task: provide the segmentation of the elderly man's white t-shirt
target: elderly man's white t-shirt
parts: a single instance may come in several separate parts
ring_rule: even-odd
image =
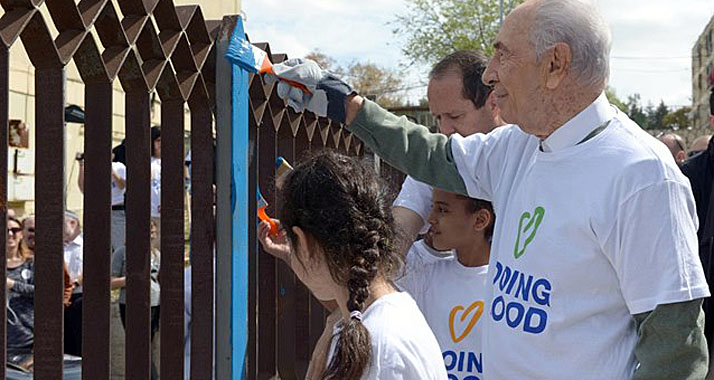
[[[681,173],[666,147],[641,129],[624,114],[609,104],[603,93],[596,101],[543,142],[545,152],[539,149],[539,139],[523,132],[516,126],[501,127],[487,135],[453,136],[452,153],[470,196],[492,201],[497,216],[489,270],[490,304],[483,342],[484,377],[489,380],[534,379],[564,380],[607,379],[612,380],[631,379],[636,365],[634,351],[637,335],[632,315],[653,310],[657,305],[687,301],[709,296],[709,292],[698,255],[696,210],[689,182]],[[606,124],[605,130],[586,141],[578,143],[592,131]]]
[[[437,341],[412,297],[404,292],[395,292],[376,299],[366,310],[363,316],[363,322],[370,334],[372,353],[370,362],[361,379],[366,380],[409,380],[413,379],[434,380],[443,380],[447,378],[440,351]],[[335,326],[327,363],[329,364],[334,353],[342,323],[338,322]]]
[[[486,290],[488,266],[468,267],[461,264],[456,257],[451,257],[435,261],[412,272],[408,272],[396,284],[413,297],[435,335],[440,346],[444,363],[449,379],[482,379],[483,357],[481,347],[483,319],[487,318]]]

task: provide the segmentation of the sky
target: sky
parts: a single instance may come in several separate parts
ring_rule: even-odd
[[[694,43],[714,14],[714,0],[597,0],[600,8],[611,28],[613,37],[610,85],[624,101],[629,94],[640,93],[643,104],[664,102],[672,108],[691,104],[691,56]],[[242,5],[247,32],[252,42],[269,42],[273,53],[286,53],[291,57],[300,57],[316,49],[334,58],[343,66],[352,62],[372,62],[384,67],[399,69],[409,62],[401,53],[403,39],[392,34],[396,15],[407,13],[407,0],[243,0]],[[405,84],[409,87],[408,98],[415,102],[426,94],[425,78],[428,67],[413,67],[405,73]]]

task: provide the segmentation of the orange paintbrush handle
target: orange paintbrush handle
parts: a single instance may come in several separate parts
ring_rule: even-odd
[[[259,208],[258,211],[258,217],[262,220],[268,222],[270,225],[270,234],[274,236],[278,234],[279,232],[277,225],[267,214],[265,210],[265,208]]]
[[[289,84],[294,87],[296,87],[300,89],[307,94],[312,94],[312,92],[303,84],[289,79],[279,78],[283,81]],[[262,68],[260,69],[259,74],[267,73],[270,74],[275,75],[279,77],[273,70],[272,64],[265,64],[266,59]]]

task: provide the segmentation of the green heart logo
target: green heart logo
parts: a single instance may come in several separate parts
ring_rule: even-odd
[[[527,211],[522,214],[520,218],[517,238],[514,250],[514,257],[517,259],[521,257],[525,252],[527,246],[534,238],[538,228],[542,221],[545,212],[544,208],[539,206],[535,208],[533,215]],[[521,236],[525,237],[525,240],[521,243]]]

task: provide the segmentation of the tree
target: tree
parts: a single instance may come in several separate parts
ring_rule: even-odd
[[[647,122],[648,122],[646,113],[644,112],[640,103],[641,96],[638,93],[628,96],[627,100],[625,103],[625,113],[634,121],[640,126],[644,129],[648,129]]]
[[[648,123],[650,129],[660,129],[664,128],[663,123],[663,119],[669,114],[669,110],[662,100],[661,100],[660,104],[656,107],[650,108],[648,106]]]
[[[354,62],[345,67],[340,66],[336,60],[318,50],[314,50],[304,57],[315,61],[323,68],[341,77],[354,88],[358,92],[366,96],[374,96],[377,103],[384,107],[390,107],[401,106],[405,104],[403,93],[404,83],[401,75],[396,70],[385,68],[370,62]]]
[[[614,88],[608,86],[606,90],[606,94],[607,98],[612,105],[614,105],[620,109],[621,111],[626,112],[627,109],[625,103],[622,102],[618,97]]]
[[[407,38],[406,44],[402,49],[403,54],[414,63],[423,63],[430,65],[456,50],[463,49],[470,49],[479,50],[489,55],[493,52],[492,44],[500,27],[500,15],[499,0],[409,0],[407,14],[398,15],[393,23],[394,27],[393,33]],[[523,2],[523,0],[504,0],[504,14],[514,7]]]
[[[691,121],[689,116],[691,112],[691,107],[681,107],[675,111],[668,113],[663,119],[663,128],[674,130],[678,130],[687,129],[691,127]]]

